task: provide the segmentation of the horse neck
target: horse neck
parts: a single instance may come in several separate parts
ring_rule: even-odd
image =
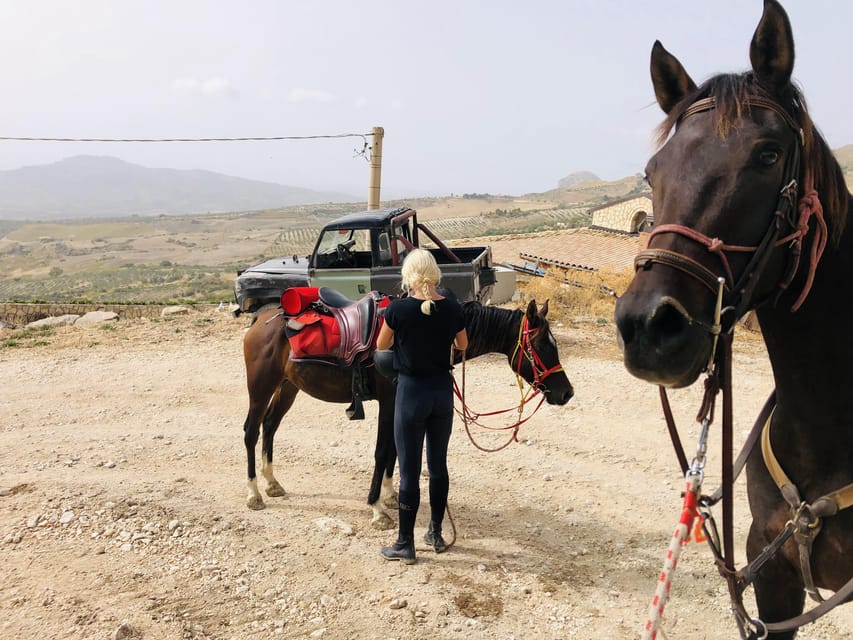
[[[853,394],[843,386],[847,372],[853,364],[853,342],[848,334],[853,323],[853,297],[849,293],[853,285],[853,229],[848,225],[837,246],[829,243],[816,271],[813,286],[801,308],[791,313],[791,304],[801,290],[804,278],[799,276],[775,306],[769,303],[758,309],[757,313],[773,371],[779,401],[813,428],[821,415],[834,422],[846,424],[848,433],[853,432]],[[803,247],[801,270],[808,268],[808,247]],[[848,216],[853,214],[853,196],[848,207]]]
[[[470,359],[489,353],[504,353],[508,358],[512,357],[518,343],[518,336],[523,314],[521,310],[509,310],[496,307],[477,305],[473,305],[466,309],[466,327],[469,341],[469,345],[466,351],[466,358]]]

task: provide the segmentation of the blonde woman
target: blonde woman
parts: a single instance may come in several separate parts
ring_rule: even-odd
[[[386,309],[377,344],[378,349],[394,348],[394,365],[398,375],[395,406],[394,433],[400,472],[398,540],[391,546],[381,548],[381,555],[388,560],[401,560],[407,564],[415,564],[414,525],[420,502],[419,480],[425,440],[429,474],[430,526],[423,539],[439,554],[447,548],[441,532],[449,488],[449,478],[446,459],[454,412],[451,370],[451,346],[463,351],[469,346],[462,307],[457,301],[443,296],[436,290],[442,274],[432,254],[424,249],[416,249],[407,255],[402,266],[402,285],[408,296],[393,301]]]

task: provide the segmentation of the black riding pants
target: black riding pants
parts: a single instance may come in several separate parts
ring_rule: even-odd
[[[449,478],[446,458],[454,414],[452,378],[449,373],[427,377],[413,377],[402,373],[398,376],[395,407],[394,432],[400,471],[400,490],[399,497],[401,509],[417,512],[420,501],[419,478],[422,466],[424,441],[426,441],[427,466],[429,473],[429,494],[432,520],[437,524],[441,524],[446,506],[449,487]]]

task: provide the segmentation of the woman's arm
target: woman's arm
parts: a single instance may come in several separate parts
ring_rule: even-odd
[[[394,331],[389,327],[387,323],[383,322],[377,340],[377,348],[383,350],[390,349],[394,341]]]
[[[457,350],[461,351],[465,351],[468,346],[468,338],[466,329],[462,328],[456,335],[454,339],[453,345]]]

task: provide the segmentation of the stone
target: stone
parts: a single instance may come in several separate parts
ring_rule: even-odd
[[[128,640],[142,637],[142,633],[127,621],[122,621],[114,634],[114,640]]]
[[[52,316],[31,322],[26,325],[27,328],[52,327],[73,325],[81,316],[74,314],[65,314],[60,316]]]
[[[314,522],[320,530],[327,532],[339,532],[346,536],[349,536],[353,534],[353,530],[352,526],[342,520],[334,518],[325,517],[315,520]]]
[[[113,322],[118,320],[118,316],[115,312],[101,311],[93,311],[85,314],[76,320],[74,324],[76,326],[90,325],[108,322]]]
[[[189,313],[189,309],[184,306],[170,306],[164,307],[161,311],[161,317],[167,317],[177,315],[185,315]]]

